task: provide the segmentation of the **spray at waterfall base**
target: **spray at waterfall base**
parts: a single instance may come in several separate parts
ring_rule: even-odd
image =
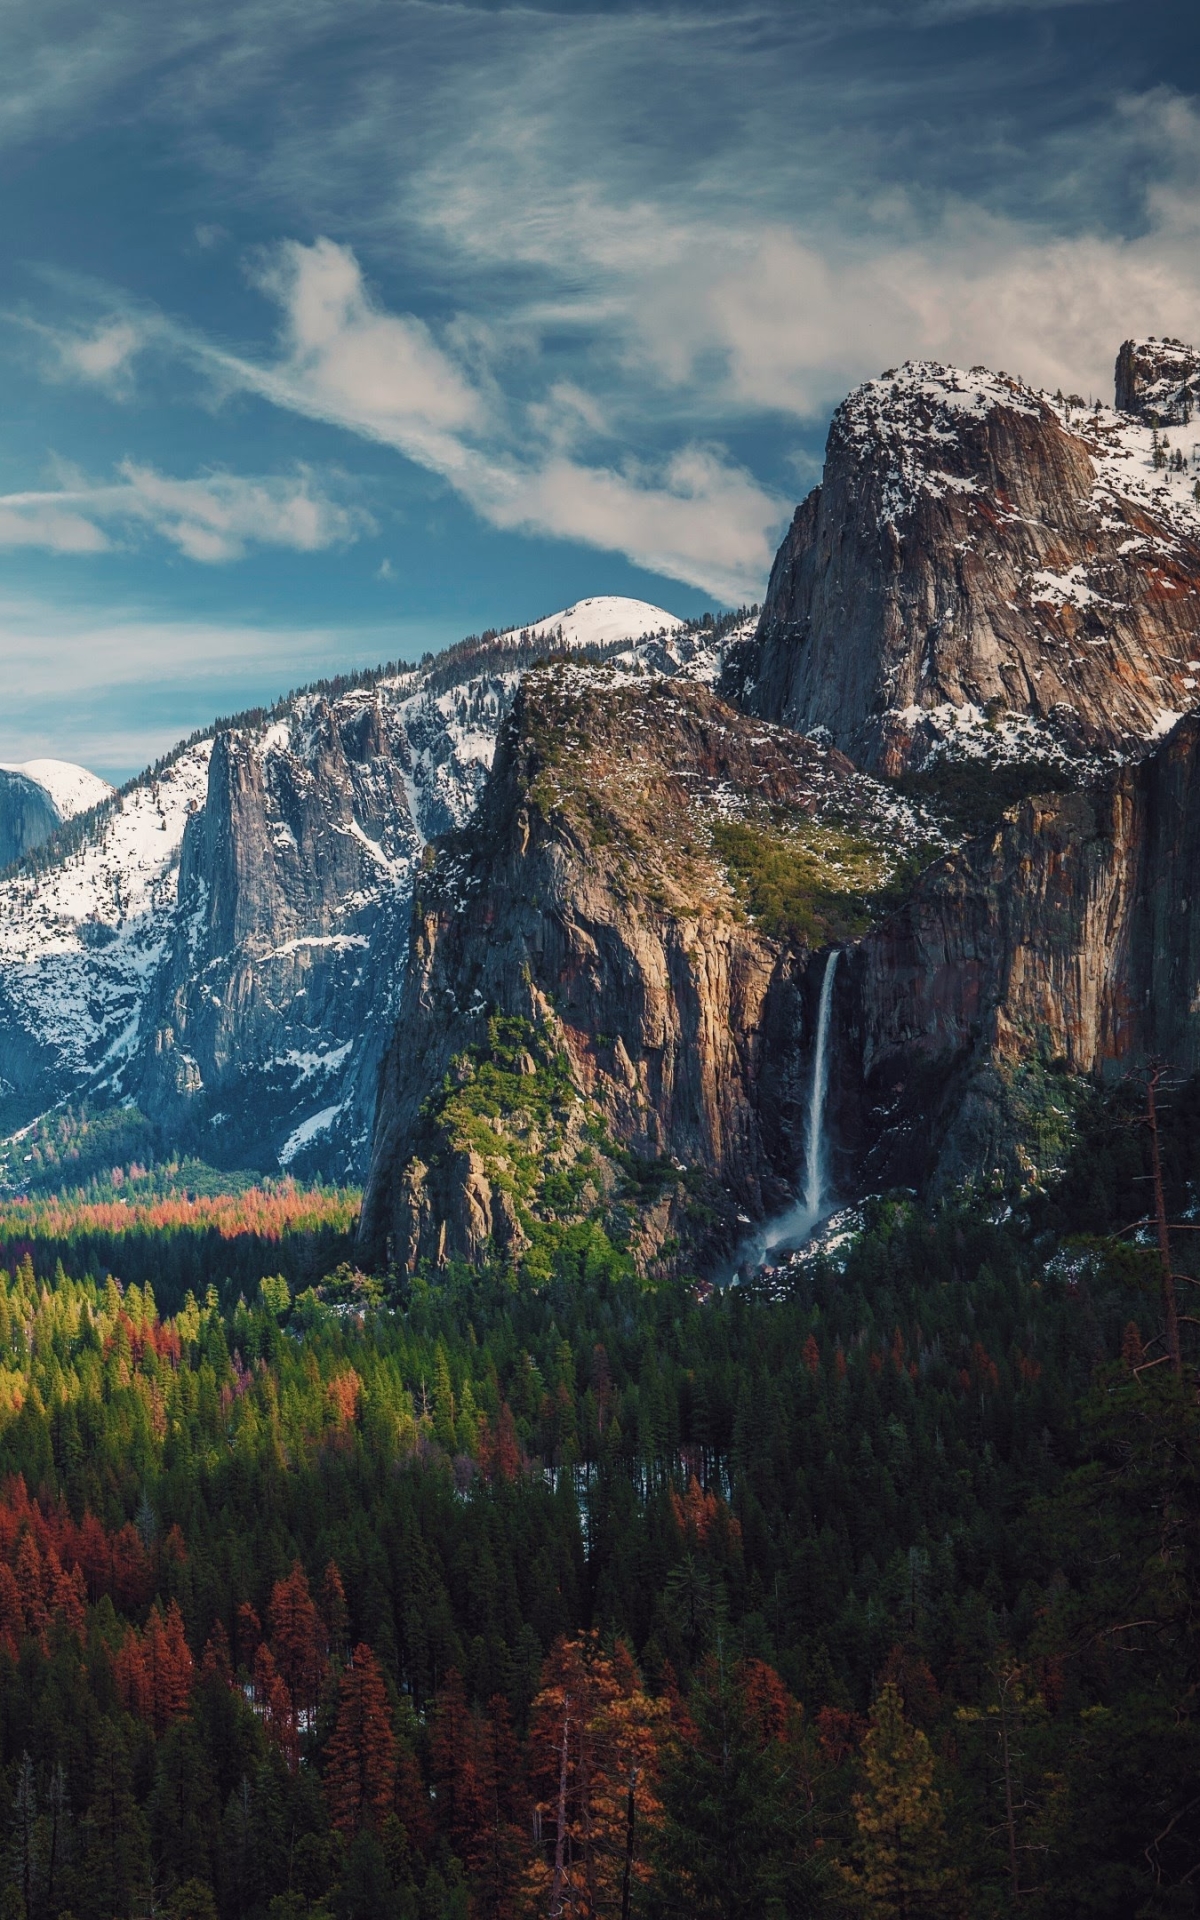
[[[829,1037],[835,978],[841,950],[831,949],[823,971],[818,1003],[805,1137],[805,1176],[803,1190],[788,1208],[758,1224],[739,1246],[732,1260],[731,1278],[746,1278],[764,1268],[776,1265],[802,1249],[811,1250],[819,1229],[842,1219],[836,1211],[829,1173],[826,1116],[830,1063]]]

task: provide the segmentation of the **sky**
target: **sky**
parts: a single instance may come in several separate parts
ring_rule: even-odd
[[[0,762],[56,755],[123,780],[192,728],[325,674],[436,649],[474,631],[527,622],[590,594],[630,594],[684,615],[761,600],[774,550],[796,502],[818,481],[830,412],[853,384],[913,357],[998,367],[1045,386],[1109,398],[1116,347],[1131,333],[1200,338],[1200,31],[1193,1],[839,0],[512,5],[481,0],[0,0]]]

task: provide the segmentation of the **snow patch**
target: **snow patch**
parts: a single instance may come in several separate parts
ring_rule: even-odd
[[[297,1126],[278,1153],[280,1166],[288,1166],[303,1147],[330,1130],[341,1110],[340,1103],[322,1109],[308,1118]]]

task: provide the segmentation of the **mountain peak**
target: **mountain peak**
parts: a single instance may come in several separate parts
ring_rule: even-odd
[[[109,784],[81,766],[55,759],[40,758],[21,763],[0,763],[0,869],[45,843],[58,826],[109,797],[113,791]]]
[[[756,637],[730,653],[725,688],[753,711],[808,731],[820,727],[859,763],[895,773],[946,749],[945,716],[1008,716],[1035,723],[1047,758],[1067,742],[1072,752],[1126,751],[1156,736],[1194,701],[1200,654],[1200,605],[1193,585],[1200,565],[1200,512],[1186,450],[1140,419],[1077,401],[1056,401],[1008,375],[919,361],[857,387],[833,416],[822,485],[800,506],[775,562]],[[1170,346],[1176,373],[1191,350]]]

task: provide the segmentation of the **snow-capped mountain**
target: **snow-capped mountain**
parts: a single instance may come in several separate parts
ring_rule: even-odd
[[[315,689],[185,745],[118,795],[100,785],[100,805],[0,880],[0,1108],[8,1132],[61,1099],[86,1093],[96,1103],[136,1102],[170,1137],[219,1162],[353,1173],[366,1162],[379,1060],[391,1028],[406,949],[413,880],[427,843],[468,820],[490,767],[497,733],[527,664],[560,650],[616,660],[630,672],[716,677],[721,637],[641,601],[605,597],[582,601],[521,628],[485,634],[412,668]]]
[[[44,842],[64,822],[102,802],[112,791],[108,783],[81,766],[54,759],[40,758],[18,764],[0,763],[0,870]]]

